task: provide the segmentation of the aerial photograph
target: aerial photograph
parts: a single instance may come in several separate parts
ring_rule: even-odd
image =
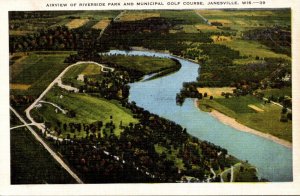
[[[88,184],[121,183],[176,183],[293,182],[292,93],[291,18],[291,9],[213,9],[191,10],[123,10],[9,11],[9,54],[10,148],[10,181],[11,185],[30,184]]]

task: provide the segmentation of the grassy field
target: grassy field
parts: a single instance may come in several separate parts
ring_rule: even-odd
[[[136,56],[127,56],[119,55],[117,56],[103,56],[103,61],[108,62],[114,63],[124,67],[126,67],[140,71],[144,73],[145,74],[153,73],[158,71],[176,66],[176,62],[170,59],[156,57]]]
[[[76,183],[76,181],[59,165],[41,145],[33,137],[27,128],[20,128],[11,130],[11,184],[51,184],[72,183]]]
[[[286,88],[276,89],[271,89],[261,90],[258,92],[262,92],[266,98],[267,97],[272,96],[272,95],[276,97],[285,96],[293,97],[292,96],[292,89],[289,87],[284,87]]]
[[[292,121],[284,122],[280,122],[281,112],[282,108],[273,104],[265,104],[260,100],[252,96],[248,95],[249,96],[231,97],[233,98],[223,99],[223,98],[211,100],[205,99],[199,101],[199,108],[205,111],[209,111],[209,108],[212,108],[221,112],[230,117],[235,118],[238,122],[256,130],[260,131],[264,133],[268,133],[282,139],[292,142]],[[258,112],[249,107],[249,105],[255,106],[264,111],[262,112]]]
[[[243,40],[236,39],[231,41],[218,42],[219,44],[223,44],[235,50],[238,50],[242,56],[249,56],[253,59],[257,56],[265,58],[268,57],[279,58],[290,59],[290,57],[286,55],[282,54],[279,54],[272,51],[267,47],[259,43],[254,41],[251,41]]]
[[[14,64],[10,65],[10,84],[16,84],[26,86],[30,85],[29,89],[11,89],[12,94],[17,94],[36,95],[40,94],[47,86],[51,82],[56,78],[59,74],[68,64],[64,63],[64,59],[68,56],[75,52],[69,52],[30,52],[26,58],[22,58],[22,60]]]
[[[69,123],[73,122],[90,124],[98,121],[102,121],[104,125],[108,122],[110,122],[110,117],[111,115],[116,128],[114,133],[119,137],[121,130],[119,127],[121,120],[123,125],[123,126],[138,122],[138,120],[133,118],[131,113],[128,109],[124,108],[116,101],[111,101],[100,98],[93,97],[89,95],[77,94],[73,94],[66,92],[64,92],[57,88],[54,88],[47,94],[45,99],[58,105],[66,110],[72,110],[76,112],[76,117],[71,118],[60,112],[55,114],[55,107],[49,105],[44,104],[41,108],[33,110],[33,115],[41,116],[47,121],[52,122],[53,125],[56,125],[55,121],[59,120],[60,122]],[[79,132],[75,132],[76,136],[79,137],[86,136],[86,134],[83,130]],[[63,131],[61,137],[66,137],[68,134],[75,135],[68,130],[67,131]],[[60,95],[63,95],[63,98],[60,98]]]

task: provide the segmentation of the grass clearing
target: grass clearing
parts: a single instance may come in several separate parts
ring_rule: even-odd
[[[11,139],[11,184],[55,184],[76,183],[76,181],[59,165],[41,145],[39,142],[37,142],[27,128],[18,128],[10,131]]]
[[[276,105],[270,103],[266,104],[262,101],[253,96],[248,95],[246,96],[234,97],[226,99],[217,99],[211,100],[205,99],[199,100],[199,107],[201,110],[208,111],[212,108],[226,115],[236,119],[238,122],[256,130],[273,135],[279,138],[292,142],[292,121],[284,122],[280,122],[281,112],[282,108]],[[257,112],[247,105],[254,105],[265,112]]]
[[[87,124],[94,123],[98,121],[102,121],[104,125],[110,122],[110,116],[113,116],[113,122],[116,128],[113,132],[119,137],[121,130],[119,126],[121,121],[123,126],[127,126],[131,123],[136,123],[139,121],[132,117],[132,113],[127,109],[123,107],[116,101],[93,97],[89,95],[83,94],[76,94],[70,93],[63,91],[58,88],[54,88],[47,94],[45,99],[58,105],[66,110],[72,110],[76,112],[76,117],[71,118],[66,115],[62,113],[56,113],[53,106],[44,104],[41,108],[33,110],[34,115],[42,116],[46,121],[52,122],[53,125],[55,125],[57,120],[61,122],[68,123],[74,122],[79,123],[83,123]],[[79,132],[71,133],[70,130],[62,131],[62,135],[59,137],[65,137],[69,134],[74,135],[75,133],[77,137],[85,137],[86,133],[82,130]],[[60,98],[60,95],[63,95],[63,98]]]
[[[220,95],[223,93],[221,92],[228,93],[232,93],[235,88],[236,87],[205,87],[201,88],[197,88],[197,91],[202,94],[207,93],[208,97],[211,96],[213,96],[215,98],[224,98],[224,96]]]
[[[282,97],[287,96],[292,97],[292,89],[289,87],[283,87],[285,88],[277,89],[271,89],[259,90],[259,92],[263,93],[265,97],[269,97],[273,95],[273,96],[277,97],[284,96]]]
[[[111,20],[109,19],[103,19],[101,20],[92,27],[92,28],[97,29],[99,29],[103,30],[104,29],[110,24]]]
[[[126,67],[140,71],[144,73],[144,74],[148,74],[153,73],[159,71],[163,69],[171,68],[176,66],[176,62],[171,59],[157,57],[137,56],[132,56],[119,55],[115,56],[104,56],[102,57],[104,62],[109,62],[117,64],[121,66]]]
[[[69,22],[66,24],[64,25],[66,26],[70,29],[73,29],[78,28],[82,26],[88,22],[90,20],[88,19],[73,19],[73,20]]]
[[[72,85],[78,88],[82,85],[84,85],[83,79],[82,78],[84,78],[84,76],[87,76],[99,74],[101,73],[101,67],[95,64],[82,63],[72,67],[66,72],[62,78],[63,83],[65,84]],[[81,78],[82,80],[79,79],[79,77]]]

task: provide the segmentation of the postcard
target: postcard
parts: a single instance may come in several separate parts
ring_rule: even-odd
[[[1,121],[3,125],[1,136],[1,195],[108,195],[173,194],[177,195],[204,194],[299,194],[299,130],[298,112],[299,106],[298,51],[297,40],[299,35],[298,20],[299,15],[294,1],[258,0],[178,0],[78,1],[22,1],[16,0],[6,5],[1,15],[2,27],[1,43],[5,43],[1,52],[1,95]]]

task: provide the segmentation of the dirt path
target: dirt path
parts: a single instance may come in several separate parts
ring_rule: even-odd
[[[63,160],[49,147],[37,133],[33,130],[19,114],[10,106],[10,110],[13,111],[13,112],[24,125],[28,128],[31,133],[35,138],[38,142],[40,142],[43,146],[57,162],[73,177],[79,184],[83,184],[83,181],[71,170],[67,164],[65,164]]]
[[[63,109],[56,104],[51,102],[40,100],[39,103],[44,103],[49,104],[53,106],[59,110],[64,114],[68,113],[67,112],[67,111]]]

